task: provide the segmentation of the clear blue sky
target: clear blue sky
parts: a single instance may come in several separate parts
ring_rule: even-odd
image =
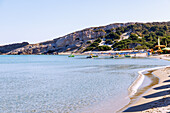
[[[164,21],[170,21],[170,0],[0,0],[0,45],[10,43],[27,41],[31,43],[35,43],[44,41],[56,38],[78,30],[80,30],[89,27],[96,26],[105,25],[117,22],[141,22]]]

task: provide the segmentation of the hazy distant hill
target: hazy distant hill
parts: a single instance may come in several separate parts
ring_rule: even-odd
[[[0,47],[0,52],[1,54],[9,52],[15,49],[23,47],[27,45],[29,45],[29,43],[28,42],[24,42],[22,43],[18,43],[12,44],[1,46]]]
[[[54,54],[57,52],[65,52],[70,51],[74,52],[95,51],[111,50],[110,49],[116,50],[134,48],[138,49],[149,48],[153,48],[157,43],[157,38],[161,36],[161,44],[165,45],[170,46],[170,22],[154,22],[152,23],[117,23],[99,27],[93,27],[85,29],[80,31],[74,32],[70,34],[48,41],[36,44],[31,44],[23,46],[25,47],[14,48],[9,52],[6,53],[9,54]]]

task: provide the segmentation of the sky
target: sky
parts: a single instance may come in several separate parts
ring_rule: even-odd
[[[26,41],[30,43],[36,43],[49,40],[60,37],[75,31],[81,30],[85,28],[110,24],[120,22],[118,23],[133,22],[143,22],[170,21],[170,0],[0,0],[0,45],[12,43],[18,43]]]

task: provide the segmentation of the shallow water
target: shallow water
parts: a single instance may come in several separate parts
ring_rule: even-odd
[[[69,58],[66,56],[54,56],[50,55],[46,56],[33,56],[22,55],[20,56],[0,56],[0,108],[0,112],[4,112],[8,113],[15,112],[54,112],[58,113],[71,112],[81,111],[83,108],[87,108],[96,104],[101,103],[106,100],[110,98],[117,100],[117,98],[121,97],[128,94],[128,88],[138,75],[137,71],[149,68],[160,66],[168,65],[170,63],[167,61],[147,58],[145,59],[86,59],[85,56],[77,56],[73,58]]]

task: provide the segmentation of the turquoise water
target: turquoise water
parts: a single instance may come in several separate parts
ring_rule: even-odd
[[[53,112],[60,113],[81,111],[83,108],[87,108],[96,104],[101,103],[106,100],[110,98],[117,100],[117,98],[128,93],[127,89],[136,78],[138,76],[137,71],[149,68],[160,66],[169,65],[169,61],[160,60],[156,59],[148,59],[150,58],[142,59],[102,59],[98,58],[94,59],[86,59],[86,56],[77,56],[73,58],[68,58],[68,56],[54,56],[50,55],[46,56],[24,56],[0,56],[0,112],[6,113],[33,112]]]

